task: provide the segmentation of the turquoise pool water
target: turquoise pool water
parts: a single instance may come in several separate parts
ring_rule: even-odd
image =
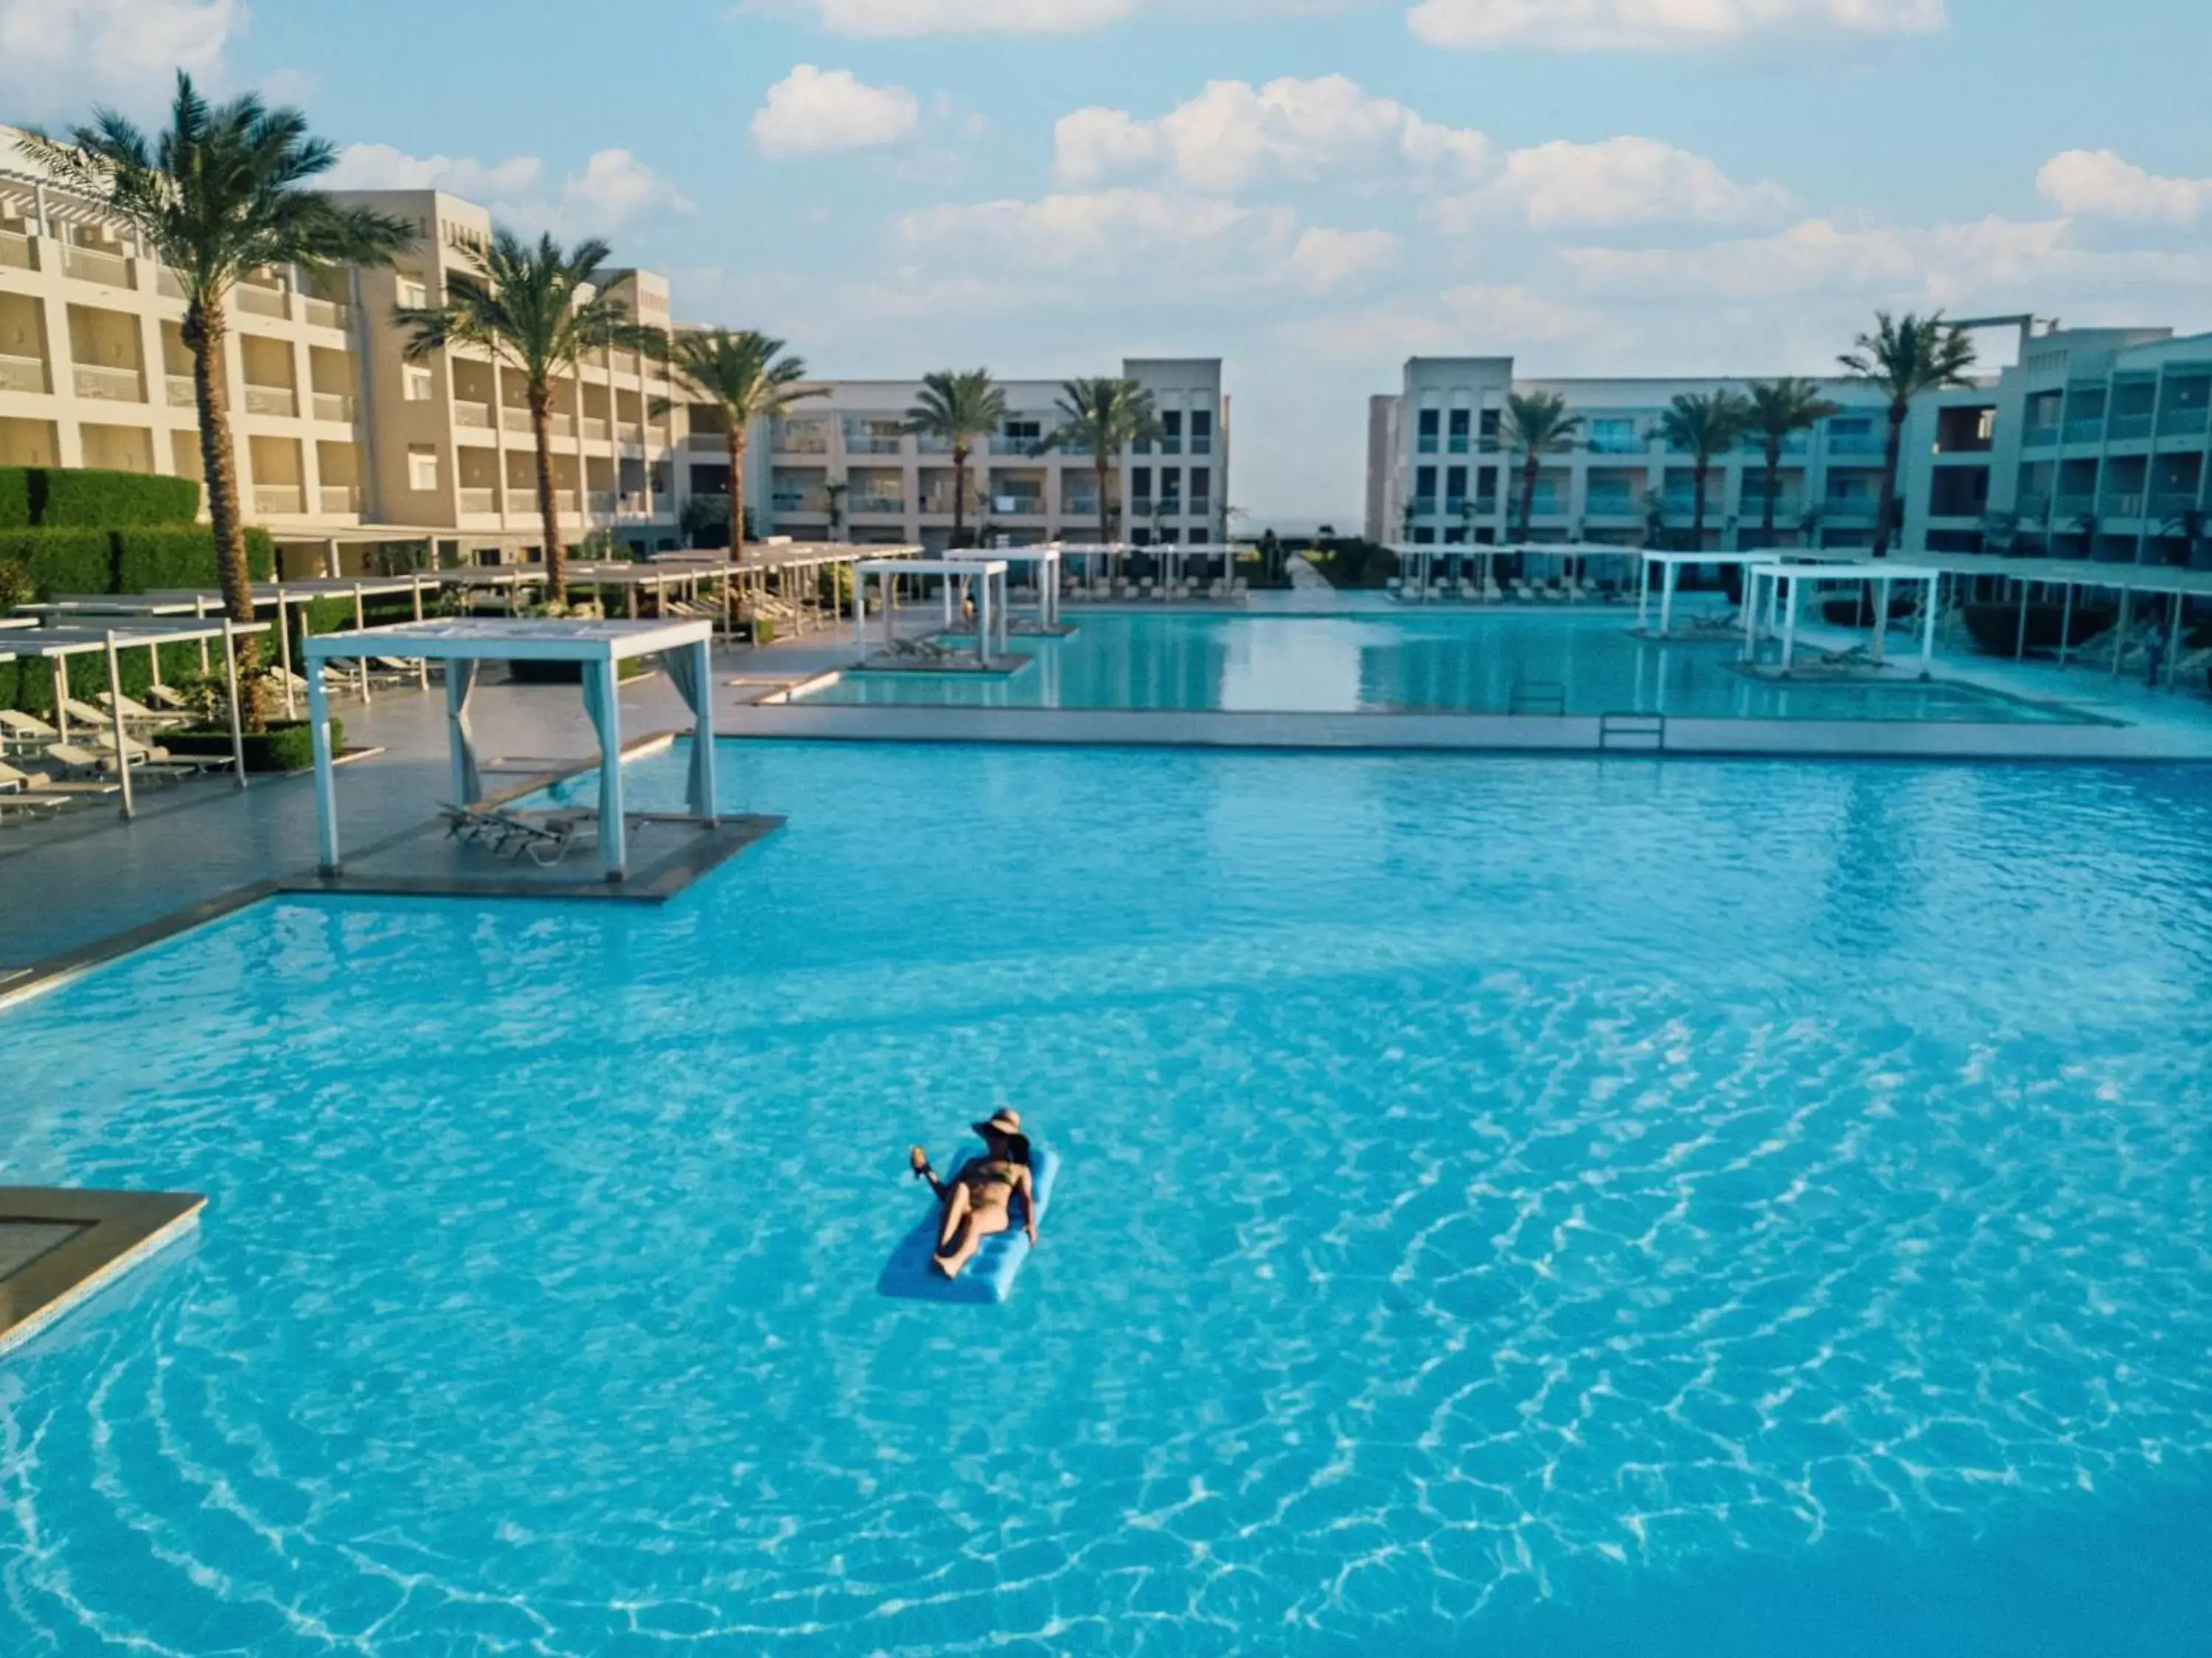
[[[666,907],[310,900],[264,905],[0,1016],[8,1180],[198,1188],[213,1198],[199,1241],[0,1364],[0,1651],[301,1654],[787,1652],[1808,1655],[2177,1655],[2212,1648],[2212,777],[2196,771],[1668,765],[770,744],[724,753],[728,792],[791,827]],[[902,1155],[1007,1103],[1068,1158],[1042,1244],[1004,1308],[923,1308],[878,1297],[877,1271],[918,1210]],[[674,799],[680,753],[641,773],[646,797]]]
[[[895,673],[855,673],[808,695],[807,701],[836,704],[1311,712],[1657,713],[1679,717],[1986,722],[2083,722],[2087,716],[1952,680],[1773,684],[1737,672],[1738,642],[1650,643],[1632,636],[1632,616],[1615,608],[1582,615],[1504,613],[1316,616],[1079,612],[1076,634],[1063,639],[1016,638],[1013,649],[1035,659],[1009,678],[978,679]]]

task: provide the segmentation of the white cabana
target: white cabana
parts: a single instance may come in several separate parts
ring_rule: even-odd
[[[1941,572],[1932,568],[1883,562],[1875,563],[1762,564],[1747,568],[1743,661],[1755,662],[1761,639],[1778,636],[1782,643],[1778,671],[1786,678],[1793,668],[1801,595],[1808,587],[1816,591],[1824,585],[1870,583],[1875,589],[1871,656],[1875,667],[1883,666],[1891,596],[1896,586],[1917,586],[1922,588],[1920,678],[1932,677]]]
[[[1038,626],[1048,631],[1059,626],[1061,550],[1056,544],[1029,546],[957,550],[945,555],[951,560],[970,564],[998,563],[1007,565],[1025,564],[1031,566],[1037,595]],[[1010,599],[1006,609],[1011,611]]]
[[[155,682],[159,683],[158,655],[161,645],[219,640],[222,641],[235,782],[240,789],[246,786],[235,640],[267,631],[268,624],[236,624],[225,618],[210,622],[138,617],[96,626],[58,625],[9,629],[0,636],[0,660],[47,659],[52,667],[57,728],[64,741],[69,736],[67,658],[99,652],[106,658],[111,734],[115,753],[122,815],[136,816],[119,658],[124,649],[148,649],[156,662]]]
[[[702,619],[635,622],[484,618],[441,619],[317,637],[307,643],[310,719],[313,732],[322,870],[334,875],[340,869],[327,695],[319,668],[330,658],[381,655],[444,662],[454,806],[471,807],[482,793],[468,710],[481,663],[487,661],[570,661],[581,668],[584,701],[597,732],[600,753],[599,829],[604,869],[610,882],[627,879],[618,663],[657,655],[696,716],[688,800],[691,815],[711,827],[720,818],[715,778],[711,623]]]
[[[944,622],[949,629],[956,619],[956,589],[964,594],[971,580],[977,594],[977,659],[980,666],[989,663],[994,643],[1004,655],[1008,564],[999,554],[969,555],[957,558],[868,559],[854,564],[854,614],[855,647],[864,660],[867,653],[867,582],[871,576],[887,582],[905,576],[937,576],[943,578]],[[884,607],[886,650],[896,646],[892,608],[887,601]]]
[[[1780,564],[1784,555],[1774,552],[1679,551],[1646,548],[1634,550],[1639,561],[1638,631],[1648,634],[1652,570],[1656,564],[1662,571],[1659,638],[1671,637],[1674,603],[1682,567],[1705,564],[1733,565],[1747,570]]]

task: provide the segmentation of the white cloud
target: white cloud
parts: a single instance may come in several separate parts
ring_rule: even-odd
[[[1777,182],[1738,183],[1709,159],[1648,137],[1622,137],[1588,145],[1559,141],[1510,152],[1498,177],[1475,192],[1439,200],[1431,211],[1435,222],[1447,230],[1463,233],[1484,221],[1510,216],[1539,229],[1607,228],[1656,224],[1738,224],[1770,217],[1788,209],[1789,193]]]
[[[1416,305],[1398,302],[1295,320],[1282,328],[1283,338],[1299,352],[1336,362],[1382,366],[1413,355],[1525,352],[1528,348],[1588,336],[1602,325],[1601,315],[1524,285],[1472,283],[1455,286]]]
[[[1152,191],[1123,188],[1095,192],[1062,192],[1032,201],[1006,199],[971,204],[942,204],[911,213],[899,220],[896,235],[909,250],[956,249],[1039,267],[1079,269],[1094,275],[1154,259],[1171,259],[1186,274],[1201,261],[1231,256],[1279,256],[1292,245],[1296,218],[1286,210],[1257,210],[1217,199],[1191,199]]]
[[[2150,173],[2112,151],[2076,149],[2057,155],[2040,170],[2037,182],[2039,193],[2061,210],[2075,216],[2186,227],[2196,223],[2212,203],[2212,180],[2160,176]]]
[[[1400,253],[1399,239],[1387,231],[1375,230],[1350,231],[1311,226],[1301,233],[1289,256],[1288,267],[1299,283],[1314,294],[1333,293],[1388,270],[1396,263]]]
[[[219,78],[225,50],[246,21],[244,0],[0,0],[0,90],[16,118],[51,114],[82,119],[94,100],[118,100],[134,107],[156,103],[179,68],[203,78]]]
[[[762,154],[777,159],[848,152],[892,144],[915,132],[921,120],[920,104],[913,94],[902,87],[869,87],[847,70],[826,70],[802,63],[768,92],[766,104],[753,116],[750,128]]]
[[[1199,94],[1154,120],[1140,120],[1126,110],[1093,107],[1060,119],[1055,129],[1056,165],[1062,183],[1085,186],[1117,174],[1160,166],[1195,188],[1228,192],[1261,181],[1310,182],[1382,174],[1413,166],[1472,176],[1488,152],[1482,133],[1433,124],[1391,98],[1370,95],[1347,76],[1334,75],[1316,79],[1280,78],[1260,87],[1233,79],[1211,82]]]
[[[601,235],[657,211],[689,212],[692,207],[678,189],[626,149],[605,149],[591,155],[583,172],[551,184],[540,158],[525,155],[495,162],[441,155],[416,157],[388,144],[347,145],[322,183],[332,190],[434,189],[477,202],[502,222],[525,230],[549,229],[568,235]]]
[[[1123,20],[1142,9],[1146,0],[797,0],[797,3],[813,12],[825,27],[839,34],[860,37],[914,36],[947,33],[1043,34],[1085,31]]]
[[[1433,46],[1471,51],[1522,47],[1569,51],[1670,52],[1730,45],[1760,35],[1808,32],[1862,36],[1930,33],[1947,26],[1946,0],[1420,0],[1408,14],[1408,25],[1418,37]]]

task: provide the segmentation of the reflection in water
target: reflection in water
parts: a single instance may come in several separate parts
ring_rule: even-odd
[[[852,674],[809,698],[818,703],[1019,708],[1198,710],[1326,713],[1392,711],[1595,715],[1630,712],[1682,717],[2014,722],[2079,719],[2069,710],[2026,703],[1954,682],[1766,682],[1740,674],[1731,641],[1648,643],[1629,633],[1630,616],[1618,611],[1582,614],[1486,614],[1380,616],[1259,616],[1121,613],[1084,614],[1074,636],[1059,640],[1015,639],[1012,649],[1033,658],[1018,674],[998,679],[899,674]]]

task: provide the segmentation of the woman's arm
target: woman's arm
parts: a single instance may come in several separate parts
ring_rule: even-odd
[[[1018,1166],[1018,1188],[1023,1202],[1027,1239],[1033,1244],[1037,1240],[1037,1207],[1031,1170],[1027,1166]]]

